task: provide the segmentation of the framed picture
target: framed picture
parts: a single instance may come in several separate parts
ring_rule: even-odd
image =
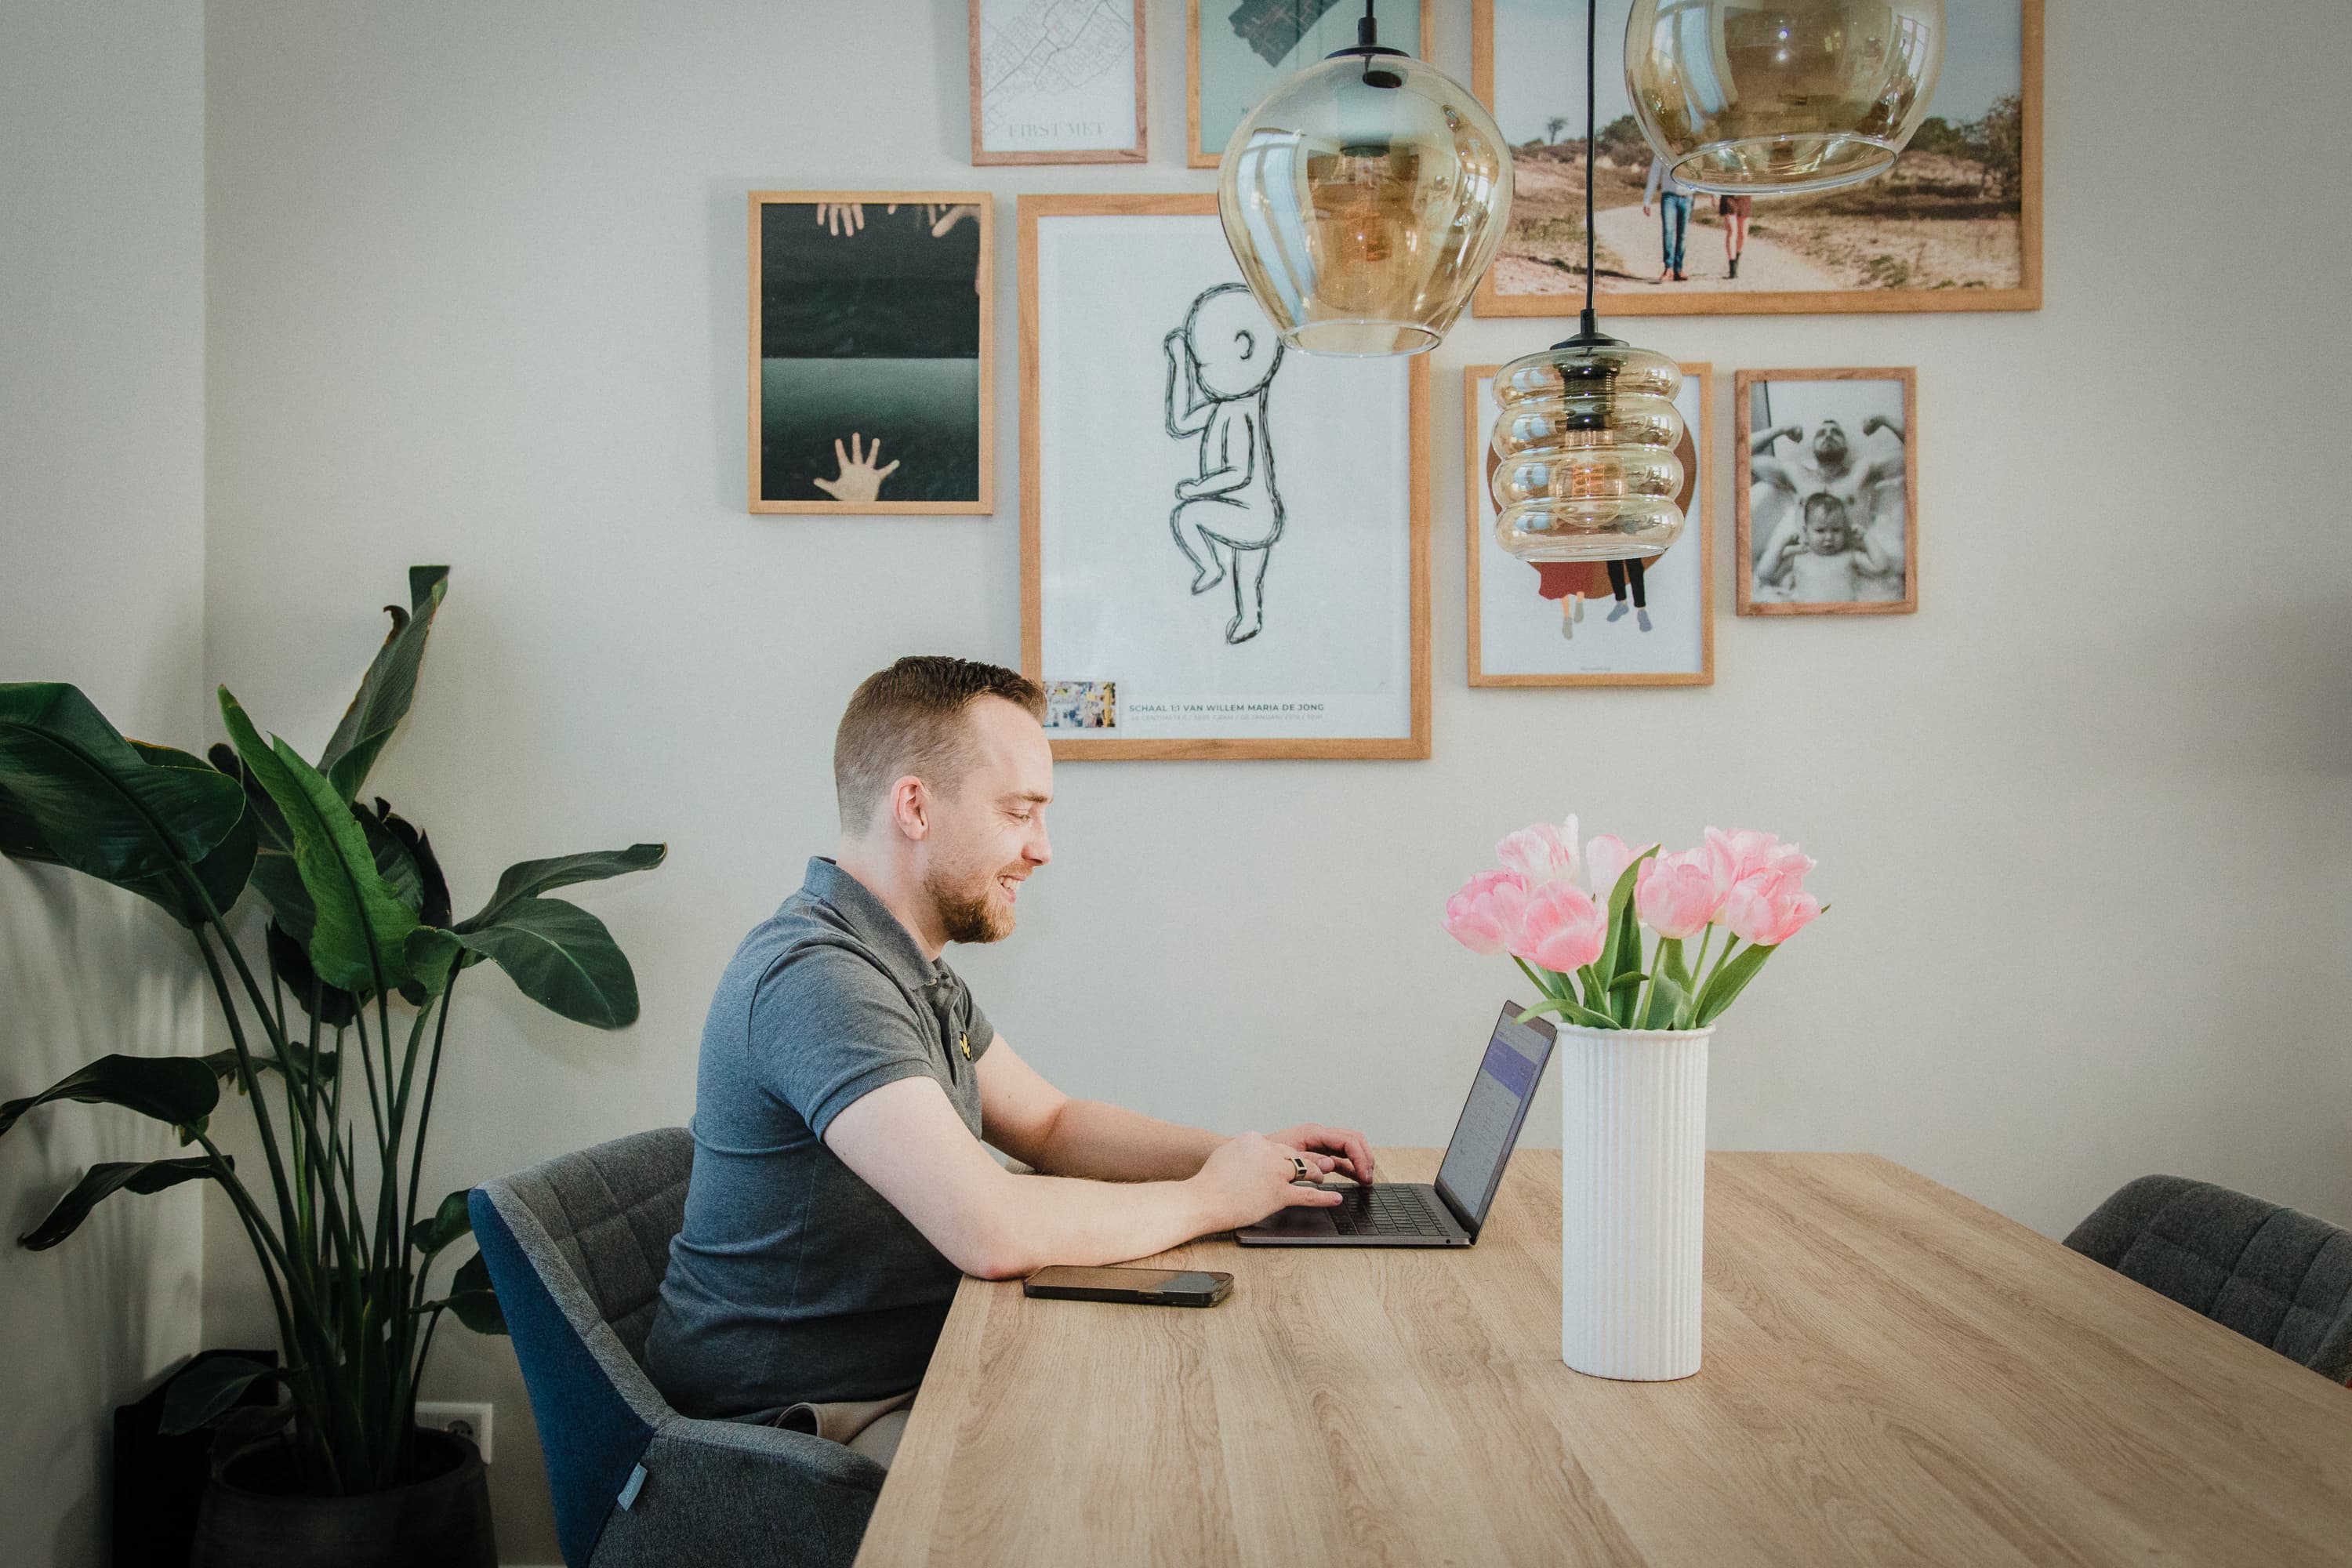
[[[1496,410],[1492,386],[1497,365],[1473,365],[1464,371],[1468,678],[1473,687],[1690,686],[1712,684],[1714,585],[1710,515],[1717,504],[1711,364],[1685,363],[1677,405],[1687,429],[1677,453],[1686,475],[1677,501],[1687,520],[1683,534],[1664,554],[1645,562],[1528,563],[1510,554],[1496,541],[1489,439]]]
[[[1906,614],[1917,610],[1918,584],[1916,374],[1911,368],[1742,370],[1736,374],[1734,462],[1743,468],[1735,485],[1738,615]]]
[[[1652,187],[1654,155],[1633,117],[1620,57],[1632,0],[1600,0],[1595,222],[1601,307],[1608,315],[2040,310],[2041,306],[2042,0],[1974,0],[1947,6],[1948,47],[1928,117],[1891,171],[1871,182],[1815,195],[1721,199]],[[1515,173],[1511,224],[1498,259],[1473,299],[1476,315],[1574,315],[1583,290],[1583,7],[1545,0],[1473,0],[1473,80],[1513,148]]]
[[[1339,49],[1355,47],[1361,7],[1338,0],[1187,0],[1188,104],[1188,165],[1196,168],[1216,167],[1230,139],[1257,104],[1283,80]],[[1377,13],[1382,41],[1428,59],[1433,47],[1433,6],[1423,0],[1392,0]]]
[[[1426,359],[1345,359],[1286,352],[1241,281],[1209,195],[1023,196],[1019,204],[1021,282],[1023,669],[1049,691],[1047,731],[1057,758],[1421,758],[1430,755]]]
[[[749,510],[757,513],[989,513],[994,510],[992,468],[992,200],[987,193],[888,192],[754,192],[750,195]]]
[[[970,0],[971,163],[981,165],[1147,162],[1144,0]]]

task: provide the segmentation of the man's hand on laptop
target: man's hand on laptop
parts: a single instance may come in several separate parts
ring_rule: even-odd
[[[1374,1179],[1373,1157],[1362,1134],[1353,1130],[1307,1123],[1266,1134],[1273,1142],[1307,1152],[1310,1164],[1317,1166],[1318,1174],[1328,1174],[1335,1169],[1361,1184],[1370,1184]]]
[[[1241,1133],[1214,1151],[1190,1182],[1201,1194],[1213,1231],[1251,1226],[1286,1206],[1333,1206],[1342,1201],[1339,1191],[1295,1184],[1298,1175],[1297,1161],[1304,1161],[1309,1171],[1318,1173],[1332,1167],[1333,1160],[1262,1133]]]

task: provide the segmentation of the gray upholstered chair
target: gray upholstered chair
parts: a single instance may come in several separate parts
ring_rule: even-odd
[[[2339,1383],[2352,1376],[2352,1233],[2296,1211],[2214,1184],[2170,1175],[2149,1175],[2131,1181],[2105,1202],[2066,1237],[2065,1245]]]
[[[635,1568],[639,1565],[848,1564],[855,1555],[887,1471],[843,1445],[781,1428],[683,1417],[667,1405],[641,1367],[672,1238],[681,1225],[693,1143],[686,1129],[662,1129],[607,1142],[478,1186],[468,1199],[473,1227],[513,1338],[545,1456],[561,1549],[570,1568]]]

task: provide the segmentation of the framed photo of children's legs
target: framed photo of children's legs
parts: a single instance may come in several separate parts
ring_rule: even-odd
[[[1362,8],[1328,0],[1187,0],[1187,165],[1195,168],[1217,168],[1229,140],[1258,103],[1280,83],[1339,49],[1355,47]],[[1381,42],[1429,60],[1434,48],[1434,0],[1389,0],[1377,13]]]
[[[971,163],[977,165],[1148,162],[1144,0],[970,0]]]
[[[986,514],[992,510],[992,198],[986,192],[761,191],[750,193],[749,510],[755,513]]]
[[[1600,65],[1596,88],[1595,228],[1599,307],[1605,315],[2040,310],[2043,0],[1957,0],[1944,6],[1947,36],[1940,75],[1924,121],[1891,171],[1862,184],[1817,193],[1723,197],[1694,191],[1669,178],[1635,122],[1621,61],[1633,0],[1598,0]],[[1573,316],[1584,288],[1584,5],[1552,0],[1473,0],[1473,89],[1492,110],[1514,156],[1511,222],[1496,261],[1473,297],[1476,316]],[[1660,27],[1700,20],[1705,5],[1660,9]]]
[[[1734,378],[1737,610],[1742,616],[1912,613],[1918,608],[1918,531],[1916,372],[1910,367],[1742,370]]]
[[[1491,479],[1496,464],[1488,440],[1497,409],[1491,391],[1497,365],[1473,365],[1464,371],[1468,678],[1473,687],[1694,686],[1712,684],[1714,586],[1710,515],[1717,506],[1711,364],[1685,363],[1677,405],[1687,428],[1676,452],[1685,478],[1676,500],[1687,519],[1682,534],[1664,553],[1646,561],[1529,563],[1505,552],[1496,538]]]
[[[1349,359],[1288,352],[1241,280],[1211,195],[1020,197],[1023,670],[1047,689],[1046,731],[1056,759],[1424,758],[1431,755],[1426,358]]]

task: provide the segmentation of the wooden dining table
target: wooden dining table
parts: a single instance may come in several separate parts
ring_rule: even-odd
[[[1521,1150],[1513,1161],[1484,1235],[1466,1249],[1247,1248],[1208,1237],[1149,1261],[1234,1274],[1231,1298],[1206,1310],[1024,1298],[1019,1282],[963,1281],[856,1561],[864,1568],[919,1564],[1259,1564],[1289,1568],[1505,1564],[2352,1564],[2352,1392],[1892,1161],[1868,1154],[1719,1152],[1708,1156],[1703,1368],[1679,1383],[1621,1383],[1577,1373],[1560,1361],[1560,1163],[1555,1151]],[[1383,1180],[1430,1180],[1437,1151],[1379,1152]]]

